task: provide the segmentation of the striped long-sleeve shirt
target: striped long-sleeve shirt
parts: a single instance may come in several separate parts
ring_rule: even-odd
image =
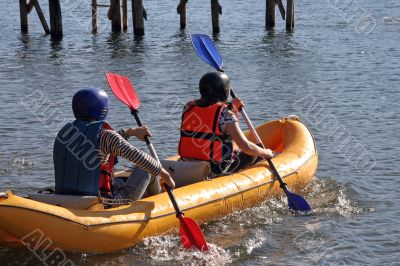
[[[107,129],[103,129],[100,133],[100,152],[99,156],[101,164],[103,164],[107,162],[110,154],[114,154],[130,161],[136,165],[152,175],[157,176],[161,172],[162,168],[161,164],[151,156],[138,149],[127,142],[128,137],[123,130],[117,132],[112,130]]]

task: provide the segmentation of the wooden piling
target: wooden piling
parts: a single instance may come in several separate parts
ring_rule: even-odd
[[[186,27],[186,5],[188,1],[189,0],[180,0],[180,2],[177,8],[177,13],[180,14],[180,29],[185,29]]]
[[[295,15],[294,8],[295,0],[287,0],[287,7],[286,24],[286,29],[288,30],[292,30],[294,27],[294,23]]]
[[[30,0],[27,5],[27,11],[29,15],[32,10],[34,6],[34,4],[32,0]]]
[[[265,25],[267,29],[273,28],[275,25],[275,12],[276,0],[266,0],[266,16]]]
[[[38,0],[31,0],[31,3],[32,1],[35,8],[40,20],[44,30],[46,34],[50,34],[50,30],[43,13],[41,8],[38,2]]]
[[[284,8],[282,0],[277,0],[277,2],[279,9],[282,19],[283,20],[285,20],[285,8]]]
[[[27,0],[19,0],[20,10],[20,18],[21,28],[21,32],[25,33],[28,32],[28,7],[26,1]]]
[[[92,0],[92,32],[97,32],[98,26],[98,11],[97,0]]]
[[[111,17],[112,28],[112,32],[121,32],[122,27],[121,26],[121,0],[111,0],[111,6],[112,10]]]
[[[211,0],[211,10],[212,22],[213,34],[218,33],[220,32],[219,19],[219,15],[222,14],[222,8],[219,3],[218,0]]]
[[[50,32],[53,37],[60,37],[63,35],[62,22],[62,16],[61,11],[60,0],[49,0],[50,20]]]
[[[134,35],[139,36],[143,36],[145,32],[144,31],[144,16],[143,18],[144,12],[143,1],[141,0],[132,0],[132,13],[133,19]]]
[[[128,6],[128,0],[122,0],[122,7],[123,23],[123,30],[126,31],[128,27],[128,9],[127,4]]]

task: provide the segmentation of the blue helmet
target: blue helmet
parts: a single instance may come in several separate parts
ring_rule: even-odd
[[[80,119],[86,120],[90,120],[94,119],[98,121],[105,120],[108,112],[109,107],[108,100],[108,95],[104,90],[95,88],[90,88],[86,89],[82,89],[75,93],[72,100],[72,107],[75,118]]]

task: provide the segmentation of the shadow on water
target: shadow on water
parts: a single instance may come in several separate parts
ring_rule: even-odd
[[[28,33],[21,33],[19,37],[20,43],[20,45],[18,45],[16,51],[18,55],[20,58],[24,58],[27,57],[28,53],[28,49],[29,50],[31,45],[30,44],[31,41],[30,36]]]
[[[52,50],[58,52],[63,48],[63,47],[62,43],[63,45],[62,39],[51,39],[50,46]]]
[[[276,33],[276,32],[275,28],[266,27],[265,29],[267,36],[274,37]]]
[[[63,40],[63,36],[52,36],[51,34],[50,39],[51,41],[57,43],[62,41]]]
[[[177,31],[176,34],[172,35],[175,37],[180,38],[186,38],[184,39],[188,38],[188,33],[186,29],[181,29]]]
[[[133,40],[133,44],[131,48],[130,46],[131,51],[135,54],[140,54],[145,53],[148,47],[148,45],[146,42],[145,36],[134,36]]]
[[[120,58],[126,55],[126,53],[128,46],[125,40],[125,37],[123,33],[117,32],[110,32],[110,33],[107,39],[106,38],[106,43],[111,52],[111,58]]]
[[[221,37],[220,33],[213,33],[212,35],[212,39],[215,44],[219,44],[220,42],[220,35]]]
[[[134,35],[133,37],[134,41],[135,46],[136,45],[140,45],[144,42],[145,38],[145,36]]]
[[[21,33],[19,37],[19,40],[24,44],[28,44],[30,40],[30,36],[29,33]]]
[[[130,32],[120,32],[116,33],[110,32],[107,38],[103,39],[97,36],[93,36],[92,39],[91,53],[97,56],[97,61],[102,62],[102,66],[109,68],[109,62],[112,62],[113,60],[117,60],[121,63],[122,69],[126,68],[130,65],[135,64],[139,66],[142,66],[146,55],[151,49],[150,45],[144,36],[136,36],[132,37]]]
[[[144,36],[134,36],[132,39],[131,33],[127,32],[110,32],[108,36],[105,40],[102,40],[100,36],[93,35],[92,40],[92,50],[98,54],[102,54],[104,56],[111,56],[111,58],[118,58],[125,59],[132,55],[145,53],[148,49],[148,45]]]
[[[174,52],[175,53],[180,56],[185,56],[185,55],[194,53],[191,42],[191,34],[184,30],[181,30],[171,37],[173,37],[173,42],[172,42],[168,45]]]
[[[60,53],[62,52],[63,48],[63,43],[61,38],[52,38],[50,41],[50,49],[51,47],[50,54],[49,58],[56,58],[56,59],[60,58]]]
[[[179,30],[173,35],[172,36],[173,40],[174,40],[171,46],[172,47],[174,47],[178,49],[184,49],[189,43],[190,45],[190,34],[188,34],[186,30]]]
[[[285,31],[279,32],[273,29],[272,30],[268,30],[264,36],[261,41],[261,44],[258,49],[261,51],[262,50],[266,51],[271,54],[273,53],[277,53],[280,55],[288,56],[291,52],[295,51],[295,44],[293,36],[294,35]]]

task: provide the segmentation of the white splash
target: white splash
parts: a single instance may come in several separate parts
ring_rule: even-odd
[[[174,236],[169,235],[165,236],[152,237],[145,239],[138,249],[142,249],[142,252],[146,252],[152,261],[157,262],[168,262],[168,264],[181,265],[191,265],[195,266],[200,265],[223,265],[232,262],[232,257],[229,251],[212,243],[208,243],[209,251],[207,252],[202,252],[194,248],[192,249],[184,249],[181,245],[179,236]]]

